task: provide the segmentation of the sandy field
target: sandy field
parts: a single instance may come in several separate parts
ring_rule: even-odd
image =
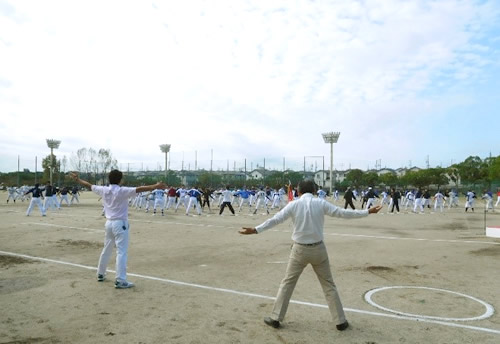
[[[298,283],[282,328],[274,329],[264,325],[263,318],[270,315],[274,298],[285,271],[291,243],[291,222],[286,223],[260,235],[242,236],[236,232],[243,226],[255,226],[269,217],[263,214],[252,216],[247,208],[234,216],[205,213],[201,216],[186,216],[182,207],[177,214],[169,210],[165,216],[153,216],[142,211],[130,210],[131,236],[128,268],[129,280],[137,284],[135,288],[120,291],[114,288],[114,273],[109,271],[107,280],[101,284],[96,281],[96,265],[104,240],[104,220],[97,197],[90,192],[81,194],[81,203],[41,216],[37,208],[26,218],[27,202],[6,203],[7,192],[1,191],[0,199],[0,343],[348,343],[371,344],[394,343],[500,343],[500,240],[485,237],[483,204],[479,201],[475,213],[465,213],[462,207],[437,213],[388,215],[385,208],[380,214],[353,220],[326,218],[325,239],[333,272],[351,327],[343,332],[338,332],[330,317],[320,285],[310,266],[305,270]],[[500,213],[487,213],[486,224],[500,226]],[[114,255],[108,267],[114,270]]]

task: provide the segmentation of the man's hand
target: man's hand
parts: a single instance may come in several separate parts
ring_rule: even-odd
[[[375,206],[370,208],[369,210],[369,214],[374,214],[378,212],[382,209],[382,206],[378,205],[380,206]]]
[[[243,227],[242,230],[239,231],[240,234],[247,235],[252,234],[256,234],[258,233],[256,229],[255,228]]]
[[[77,172],[69,172],[69,176],[75,181],[80,184],[90,189],[92,188],[92,185],[88,182],[79,178],[79,176]]]
[[[157,184],[155,186],[156,189],[162,189],[162,190],[166,189],[167,185],[162,182],[157,182]]]

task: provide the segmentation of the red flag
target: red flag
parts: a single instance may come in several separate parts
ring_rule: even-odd
[[[293,201],[294,197],[293,196],[293,191],[291,186],[291,182],[289,180],[288,191],[288,201]]]

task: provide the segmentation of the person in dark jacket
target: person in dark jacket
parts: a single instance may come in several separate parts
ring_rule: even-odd
[[[38,183],[36,183],[34,187],[28,190],[24,195],[26,195],[30,193],[32,193],[32,197],[28,208],[25,216],[29,216],[35,204],[37,205],[40,211],[42,216],[46,216],[45,208],[44,207],[40,198],[44,198],[42,193],[45,189],[40,189]]]
[[[348,204],[354,211],[355,209],[355,207],[353,203],[353,199],[356,200],[356,198],[353,193],[350,187],[348,187],[344,195],[345,203],[344,209],[347,209]]]
[[[399,212],[399,200],[401,197],[401,195],[399,191],[398,191],[394,188],[391,189],[392,206],[391,213],[395,212],[394,211],[394,208],[396,208],[398,214]]]

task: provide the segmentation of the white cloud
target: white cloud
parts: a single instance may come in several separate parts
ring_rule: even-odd
[[[20,140],[35,154],[46,154],[45,137],[61,138],[61,150],[68,154],[82,147],[109,148],[124,162],[128,160],[163,161],[157,144],[168,142],[172,144],[172,155],[213,148],[224,159],[314,155],[330,153],[319,133],[334,130],[342,130],[337,156],[345,164],[356,161],[363,167],[378,158],[397,164],[422,151],[415,142],[407,139],[407,129],[421,130],[423,121],[432,121],[440,108],[440,118],[451,116],[450,111],[460,105],[460,96],[470,88],[490,81],[492,68],[498,68],[498,35],[488,36],[490,28],[498,30],[499,8],[497,2],[455,1],[387,1],[296,2],[280,1],[212,1],[184,2],[156,1],[152,4],[116,1],[96,2],[1,2],[0,12],[0,99],[2,146],[7,147],[9,140]],[[421,134],[431,139],[431,130]],[[374,143],[381,143],[385,148],[379,149]]]

